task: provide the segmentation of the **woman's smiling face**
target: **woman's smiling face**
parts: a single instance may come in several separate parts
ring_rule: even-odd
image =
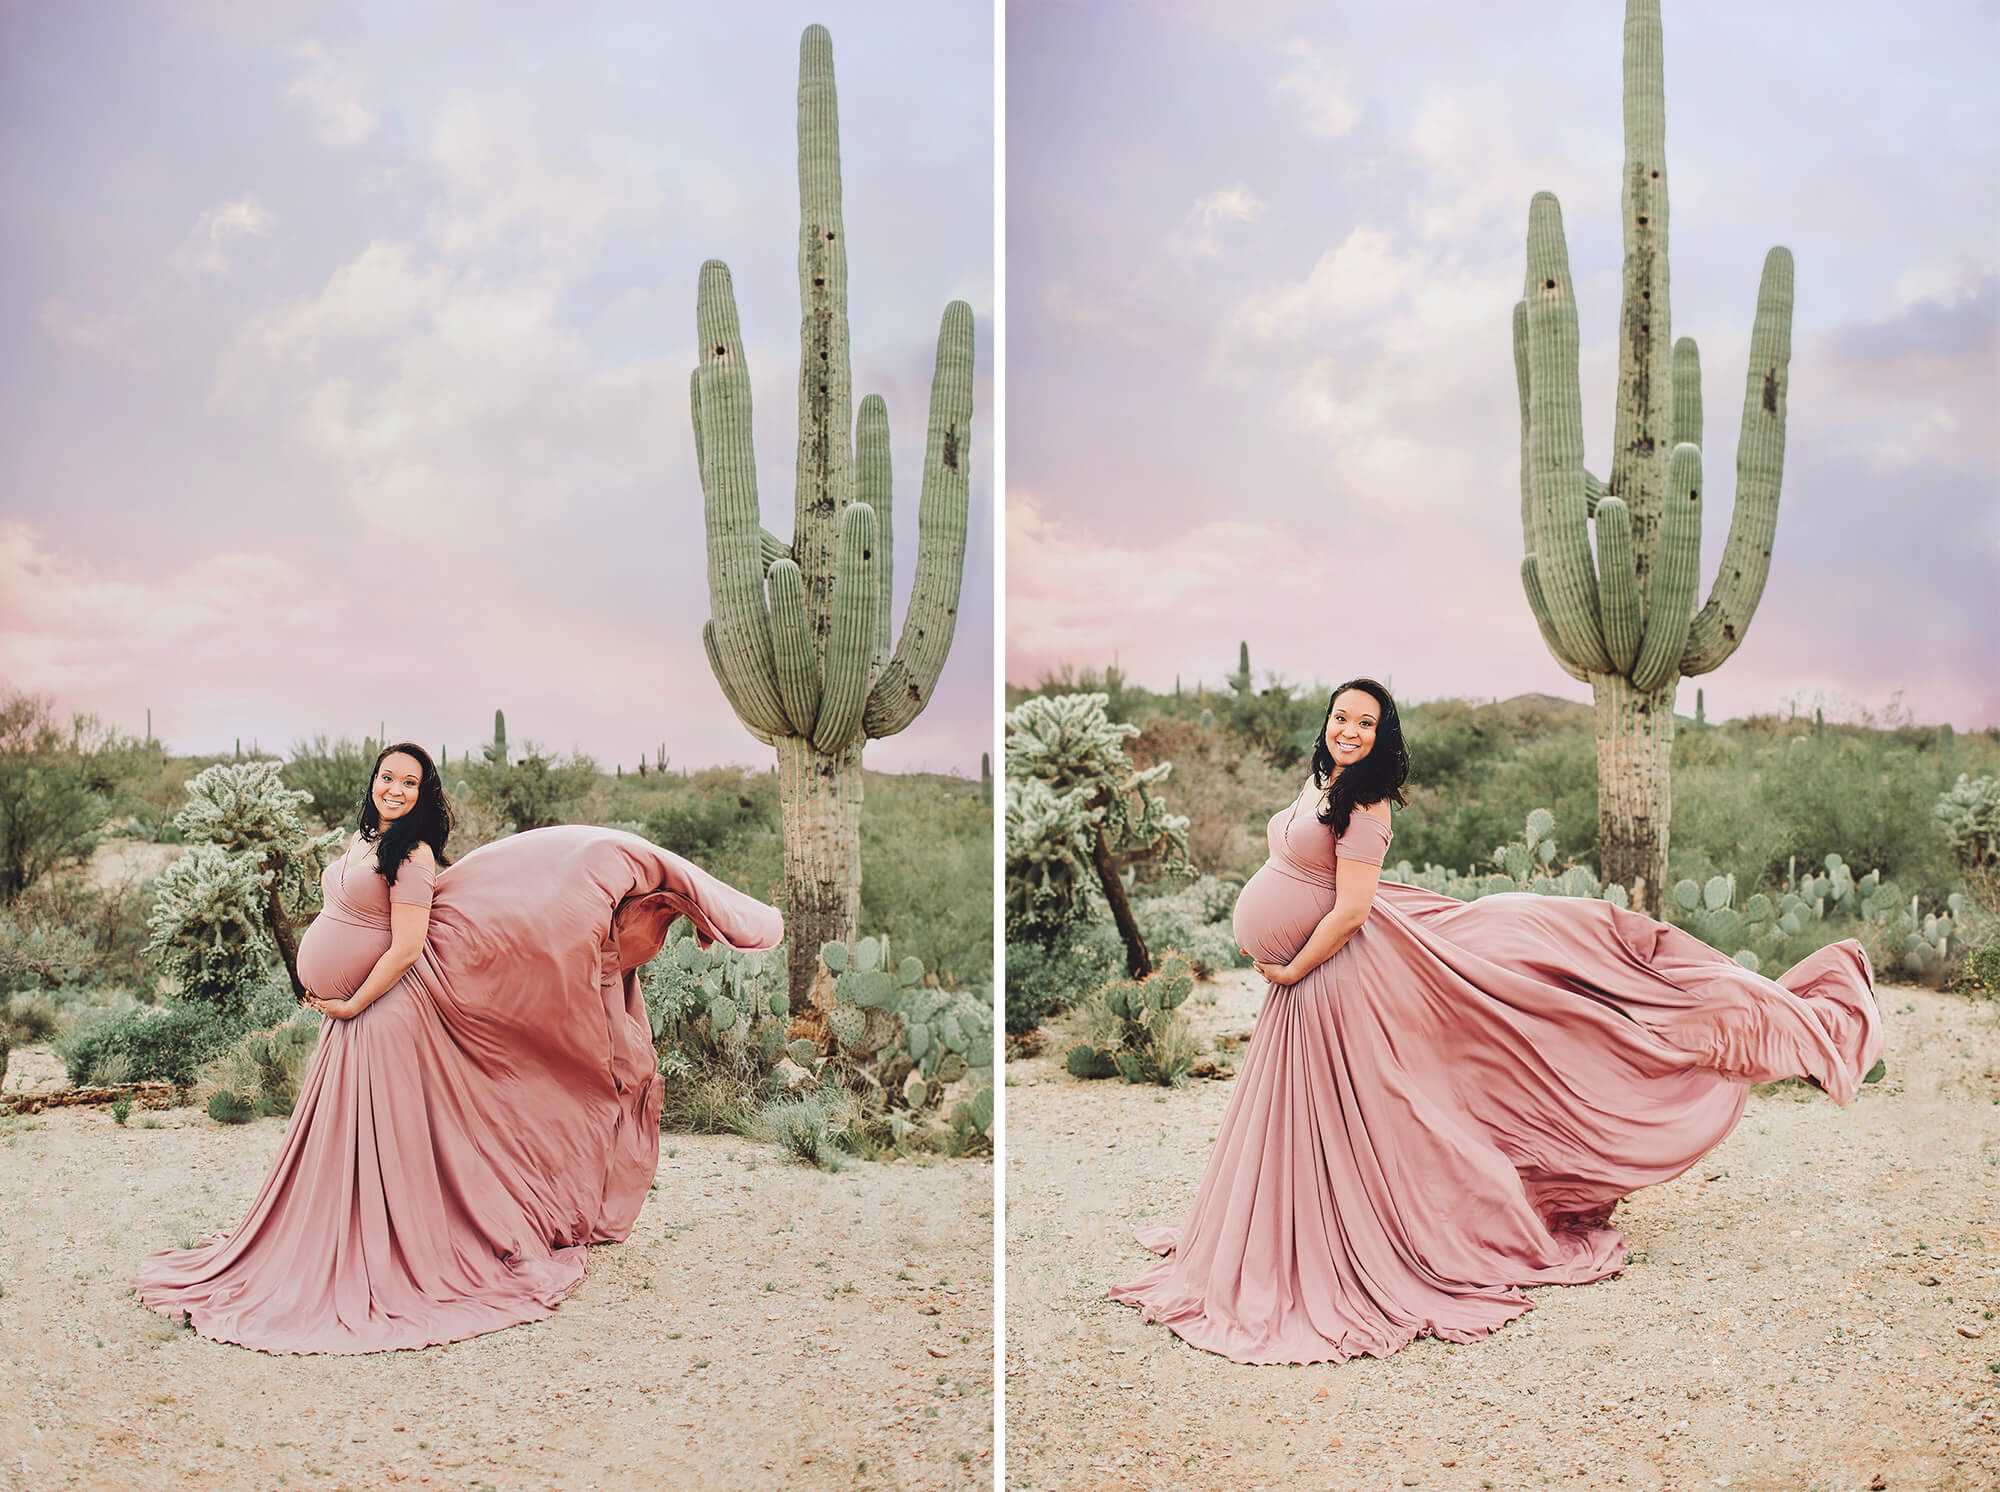
[[[1326,726],[1325,741],[1337,769],[1343,769],[1363,760],[1373,748],[1381,708],[1372,694],[1360,689],[1348,689],[1335,698]]]
[[[381,760],[371,787],[371,797],[384,827],[414,808],[418,800],[422,768],[415,758],[403,752],[393,752]]]

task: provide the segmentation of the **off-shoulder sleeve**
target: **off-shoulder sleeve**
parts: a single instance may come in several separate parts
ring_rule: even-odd
[[[389,902],[430,907],[433,899],[435,871],[432,865],[411,856],[400,865],[395,883],[389,888]]]
[[[1356,810],[1352,813],[1347,830],[1336,838],[1334,853],[1337,858],[1356,860],[1378,865],[1383,864],[1393,833],[1387,823],[1373,815]]]

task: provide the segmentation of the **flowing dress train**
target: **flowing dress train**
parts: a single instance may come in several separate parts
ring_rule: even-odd
[[[359,987],[390,942],[389,903],[429,904],[430,926],[418,964],[352,1019],[326,1021],[274,1163],[242,1222],[229,1234],[145,1258],[132,1283],[142,1304],[189,1321],[202,1335],[271,1352],[360,1353],[449,1342],[547,1316],[585,1275],[585,1244],[624,1239],[636,1220],[658,1161],[660,1084],[636,971],[658,951],[674,918],[689,915],[703,941],[763,950],[783,936],[779,913],[646,840],[616,830],[568,825],[526,832],[480,847],[440,872],[405,861],[391,889],[369,858],[330,865],[323,876],[324,907],[299,946],[300,977],[317,993],[342,999]]]
[[[1138,1241],[1168,1258],[1110,1292],[1196,1345],[1242,1363],[1302,1363],[1391,1354],[1422,1334],[1468,1343],[1532,1308],[1521,1286],[1593,1281],[1623,1268],[1628,1243],[1608,1219],[1626,1193],[1679,1175],[1732,1130],[1755,1082],[1807,1075],[1844,1107],[1883,1048],[1868,956],[1852,939],[1823,948],[1773,980],[1750,971],[1684,931],[1601,900],[1517,893],[1466,901],[1383,881],[1364,926],[1296,985],[1269,988],[1190,1214],[1178,1228],[1143,1228]],[[1384,861],[1390,828],[1358,811],[1340,838],[1316,818],[1320,790],[1310,785],[1269,824],[1270,859],[1239,895],[1234,926],[1242,947],[1266,961],[1289,961],[1333,903],[1338,860]]]

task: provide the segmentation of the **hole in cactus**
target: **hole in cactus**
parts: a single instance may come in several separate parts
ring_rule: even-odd
[[[833,231],[828,231],[825,236],[827,241],[834,241],[836,235]]]
[[[1658,179],[1660,175],[1659,171],[1656,169],[1649,174],[1652,179]]]
[[[1637,226],[1647,226],[1649,221],[1648,217],[1642,215],[1637,218]]]
[[[1694,489],[1689,489],[1688,497],[1691,502],[1698,501],[1698,491]]]
[[[1556,282],[1551,278],[1544,281],[1544,290],[1551,290],[1555,288]]]
[[[717,344],[715,348],[715,355],[722,356],[726,354],[726,350],[725,346],[721,344]]]

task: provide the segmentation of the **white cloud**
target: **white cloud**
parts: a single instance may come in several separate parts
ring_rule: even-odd
[[[427,224],[433,244],[448,258],[473,257],[515,241],[551,269],[570,274],[589,261],[613,226],[657,215],[662,197],[656,164],[612,136],[562,139],[524,97],[458,94],[440,102],[430,138],[429,157],[444,182],[443,205]]]
[[[1288,61],[1272,85],[1272,92],[1293,107],[1305,132],[1318,139],[1338,139],[1347,135],[1359,121],[1360,109],[1350,96],[1343,76],[1325,60],[1313,45],[1302,38],[1292,38],[1279,49]]]
[[[38,531],[19,521],[0,522],[0,675],[17,687],[63,693],[127,685],[139,689],[157,670],[171,674],[185,667],[227,668],[230,658],[284,651],[284,639],[304,640],[330,621],[329,610],[311,594],[306,576],[289,560],[270,554],[216,553],[179,568],[124,575],[101,573],[90,559],[49,549]]]
[[[364,101],[360,80],[354,73],[338,64],[320,43],[310,39],[293,48],[290,55],[303,65],[301,71],[286,88],[286,97],[306,109],[312,116],[323,144],[345,149],[360,144],[373,132],[377,118]]]
[[[1196,201],[1187,213],[1183,226],[1173,237],[1173,244],[1179,252],[1193,258],[1215,258],[1221,254],[1221,229],[1226,225],[1254,222],[1264,214],[1267,205],[1248,185],[1241,182],[1210,193]]]
[[[1237,636],[1245,609],[1278,555],[1289,570],[1326,564],[1327,554],[1310,535],[1283,523],[1216,519],[1161,538],[1144,533],[1128,538],[1085,531],[1044,510],[1033,495],[1014,488],[1007,496],[1008,677],[1025,678],[1064,662],[1099,661],[1108,637],[1127,639],[1127,649],[1146,649],[1148,639],[1161,638],[1159,659],[1126,651],[1121,660],[1128,668],[1172,670],[1174,653],[1188,634],[1209,625],[1217,635]]]
[[[1421,260],[1398,255],[1385,231],[1365,226],[1354,229],[1340,245],[1323,252],[1303,279],[1258,290],[1241,302],[1234,319],[1237,329],[1263,342],[1305,337],[1317,323],[1363,315],[1393,304],[1423,267]]]
[[[63,297],[55,297],[43,304],[38,320],[45,334],[58,345],[89,351],[107,351],[122,355],[124,360],[136,366],[144,365],[145,360],[132,350],[129,340],[136,326],[135,318],[126,314],[87,312],[74,307]]]
[[[274,217],[252,193],[208,210],[202,214],[182,251],[182,261],[205,274],[225,274],[230,268],[228,256],[232,242],[245,236],[268,237],[275,223]]]

